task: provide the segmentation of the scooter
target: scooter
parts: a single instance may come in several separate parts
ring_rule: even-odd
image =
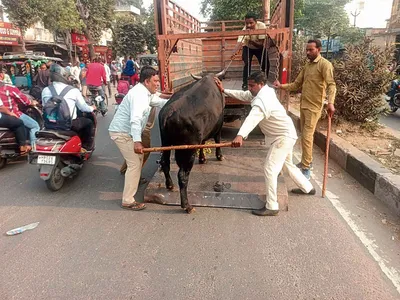
[[[390,109],[391,112],[394,113],[400,108],[400,81],[398,80],[393,80],[392,82],[390,91],[387,94],[385,98],[389,105]]]
[[[14,133],[8,128],[0,128],[0,169],[4,168],[9,160],[15,160],[24,155],[20,153],[20,147],[17,143]],[[35,120],[39,123],[40,128],[42,128],[44,123],[43,120],[42,113],[38,107],[34,106],[29,106],[25,107],[21,107],[20,110]],[[29,138],[29,130],[27,129],[27,135]]]
[[[66,178],[71,178],[78,174],[79,170],[83,168],[84,162],[90,158],[94,150],[94,143],[89,151],[83,151],[80,139],[76,132],[69,130],[45,130],[38,131],[35,147],[29,154],[29,163],[35,165],[39,165],[39,170],[40,178],[45,181],[47,188],[52,191],[57,191],[61,189],[65,182]],[[94,125],[92,133],[93,141],[95,137],[97,124],[95,113],[83,113],[78,110],[78,116],[83,116],[92,120]]]

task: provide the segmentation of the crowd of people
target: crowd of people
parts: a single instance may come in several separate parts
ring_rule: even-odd
[[[15,133],[17,142],[20,147],[20,153],[24,154],[30,151],[34,145],[36,140],[36,134],[40,129],[39,123],[31,117],[21,111],[31,105],[36,105],[40,102],[43,107],[50,98],[56,95],[60,95],[67,86],[73,85],[74,89],[69,89],[63,96],[70,107],[71,117],[73,121],[71,129],[77,132],[83,141],[84,148],[90,150],[93,144],[90,139],[93,126],[92,122],[86,118],[78,118],[76,112],[75,107],[84,112],[91,112],[97,108],[88,104],[87,97],[88,88],[94,88],[99,92],[100,96],[104,98],[107,91],[110,98],[112,96],[111,87],[112,83],[115,88],[121,76],[127,76],[133,86],[139,81],[138,73],[139,71],[139,65],[130,57],[126,62],[119,63],[112,61],[109,65],[103,58],[96,58],[91,62],[86,64],[77,60],[65,66],[50,61],[41,64],[32,80],[32,87],[29,92],[30,96],[22,92],[12,83],[6,69],[3,69],[0,75],[0,127],[8,128]],[[101,110],[107,112],[107,107],[100,107]],[[104,106],[104,100],[99,105]],[[26,127],[29,133],[27,137]]]

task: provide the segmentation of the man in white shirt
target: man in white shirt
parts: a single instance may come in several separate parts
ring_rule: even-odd
[[[236,47],[237,51],[233,54],[232,59],[235,57],[240,50],[240,46],[243,45],[242,52],[242,59],[244,63],[243,72],[243,80],[242,89],[247,91],[247,83],[248,77],[251,72],[251,64],[253,56],[257,56],[256,57],[259,63],[263,72],[265,72],[265,69],[268,63],[267,52],[264,46],[266,35],[246,35],[244,36],[238,36],[238,43]],[[242,30],[252,30],[265,29],[266,25],[262,22],[258,21],[256,15],[252,13],[248,13],[245,17],[245,26]]]
[[[106,74],[106,82],[105,84],[108,89],[109,97],[110,99],[111,97],[111,70],[105,59],[104,60],[103,58],[102,63],[104,66]]]
[[[142,70],[140,78],[140,83],[134,86],[123,99],[110,125],[109,130],[111,139],[115,142],[126,162],[127,168],[125,175],[125,181],[122,199],[122,208],[132,210],[143,210],[146,206],[142,203],[137,203],[134,197],[137,191],[140,178],[144,155],[143,153],[142,134],[146,126],[152,107],[163,107],[168,100],[161,99],[156,94],[160,84],[158,73],[154,68],[146,66]],[[145,201],[147,200],[145,195]]]
[[[279,101],[274,90],[266,85],[266,78],[263,72],[258,71],[250,75],[248,79],[248,91],[236,91],[224,89],[221,82],[216,78],[216,83],[220,90],[227,95],[243,101],[251,101],[252,108],[232,143],[232,147],[241,147],[244,140],[258,124],[266,139],[266,145],[270,146],[264,165],[264,171],[266,186],[266,205],[263,209],[251,211],[253,214],[261,216],[273,216],[279,214],[279,205],[277,199],[277,182],[278,176],[283,166],[289,174],[289,175],[299,188],[290,191],[296,194],[306,194],[315,195],[315,190],[311,184],[297,167],[293,163],[292,158],[293,148],[297,139],[297,134],[293,122]]]
[[[56,64],[52,64],[50,68],[50,76],[52,83],[50,86],[45,88],[42,92],[42,99],[43,107],[47,101],[53,97],[55,92],[58,96],[65,90],[66,93],[64,98],[68,104],[72,120],[71,130],[76,131],[81,140],[83,148],[89,151],[93,148],[94,144],[93,139],[92,132],[94,124],[89,118],[81,117],[77,118],[77,108],[83,112],[91,113],[96,107],[87,105],[82,95],[78,89],[71,86],[66,78],[68,74],[63,68]]]

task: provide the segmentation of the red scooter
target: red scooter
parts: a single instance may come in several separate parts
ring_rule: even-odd
[[[94,141],[97,125],[96,118],[94,113],[82,113],[78,111],[78,116],[83,116],[92,120],[94,125],[92,133],[93,140],[92,151],[86,151],[82,150],[81,141],[77,133],[71,130],[62,131],[60,130],[42,130],[37,133],[38,140],[37,138],[35,149],[29,153],[29,160],[30,164],[38,165],[39,167],[40,178],[44,180],[48,188],[52,191],[56,191],[62,188],[66,178],[71,178],[76,175],[83,166],[83,163],[90,158],[94,150]]]

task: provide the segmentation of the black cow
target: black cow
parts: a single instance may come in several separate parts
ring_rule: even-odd
[[[201,78],[193,76],[198,81],[193,83],[188,87],[175,93],[159,113],[159,121],[162,146],[203,144],[209,139],[213,137],[216,143],[220,143],[221,137],[221,131],[223,123],[223,112],[225,104],[225,100],[224,95],[220,92],[215,83],[213,73]],[[179,168],[178,177],[181,201],[181,207],[188,213],[194,212],[194,208],[188,203],[187,190],[189,175],[194,163],[195,159],[196,150],[175,150],[175,158]],[[174,188],[172,180],[170,176],[170,151],[164,151],[160,163],[166,179],[166,187],[171,190]],[[199,158],[199,163],[205,163],[206,159],[203,151],[201,148]],[[217,159],[221,161],[223,157],[221,149],[217,147],[216,152]],[[214,76],[221,77],[224,75],[222,72]]]

